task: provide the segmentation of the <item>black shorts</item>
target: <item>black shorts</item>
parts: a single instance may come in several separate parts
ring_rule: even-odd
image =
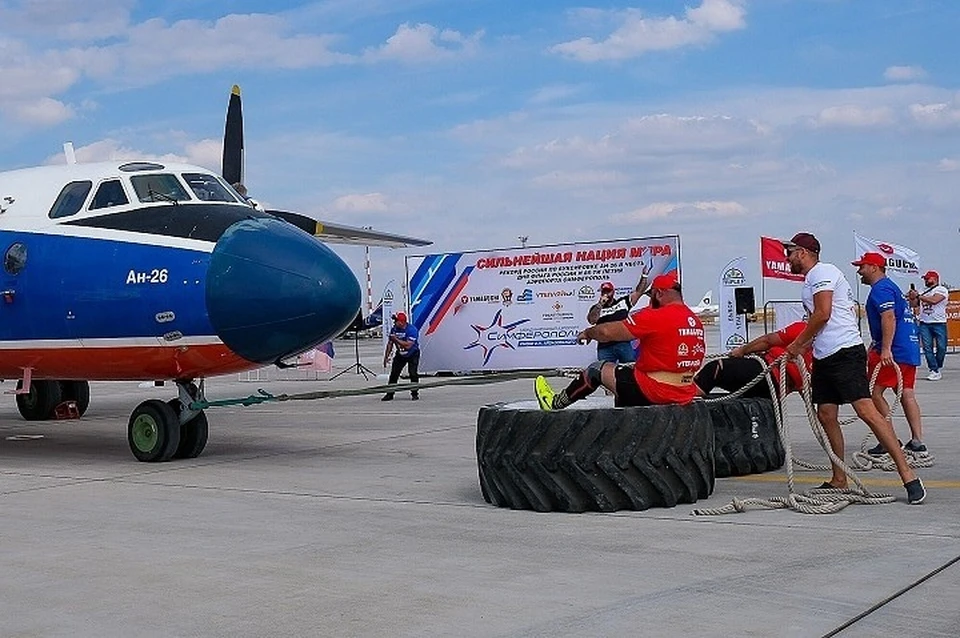
[[[615,407],[630,407],[649,406],[653,404],[642,392],[637,385],[634,373],[634,367],[629,365],[617,365],[615,370],[616,388],[616,394]]]
[[[844,348],[822,359],[815,359],[811,375],[811,383],[812,399],[814,404],[829,404],[836,405],[849,404],[862,399],[871,397],[867,372],[867,358],[865,346],[857,345]]]
[[[740,358],[730,357],[711,360],[695,375],[694,382],[707,395],[716,387],[732,393],[740,390],[764,371],[764,365],[756,359],[747,357]],[[764,378],[741,396],[748,398],[771,398],[768,382]]]

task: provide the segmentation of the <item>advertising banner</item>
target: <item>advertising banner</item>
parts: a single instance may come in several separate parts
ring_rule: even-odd
[[[804,275],[791,273],[789,264],[787,261],[782,241],[774,238],[760,237],[761,271],[762,278],[770,278],[787,280],[792,281],[803,281]]]
[[[585,318],[591,306],[598,301],[600,284],[611,280],[619,297],[630,293],[636,286],[646,265],[650,277],[675,271],[679,277],[679,236],[654,237],[406,257],[412,320],[420,332],[421,351],[420,370],[426,373],[581,367],[596,359],[596,344],[578,345],[576,335],[589,325]],[[645,305],[646,296],[637,305]]]
[[[732,260],[722,269],[719,279],[719,323],[722,352],[728,352],[734,348],[747,343],[746,337],[747,333],[745,316],[736,313],[735,288],[745,286],[745,278],[743,270],[744,256]]]
[[[947,314],[948,346],[955,348],[960,346],[960,290],[951,290],[948,295]]]
[[[907,276],[915,279],[920,274],[918,253],[907,247],[889,242],[878,241],[860,236],[855,231],[854,235],[855,243],[855,258],[859,258],[864,252],[876,252],[882,254],[887,260],[886,271],[888,275]]]
[[[392,315],[399,311],[403,311],[403,304],[402,299],[398,296],[396,288],[398,287],[395,280],[390,280],[386,285],[383,290],[381,306],[382,322],[382,338],[383,351],[385,351],[389,340],[389,336],[390,332],[393,327]]]

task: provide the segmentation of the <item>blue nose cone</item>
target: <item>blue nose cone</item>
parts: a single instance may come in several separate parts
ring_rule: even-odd
[[[304,351],[337,335],[355,319],[360,307],[361,291],[357,280],[346,264],[320,241],[287,222],[271,218],[242,220],[230,226],[218,241],[212,254],[206,284],[206,305],[211,324],[222,341],[235,353],[252,362],[268,364]]]

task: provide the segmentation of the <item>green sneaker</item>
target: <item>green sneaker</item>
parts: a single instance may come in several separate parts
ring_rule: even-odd
[[[539,405],[542,410],[553,410],[553,400],[555,393],[544,376],[538,376],[535,380],[535,393],[537,397]]]

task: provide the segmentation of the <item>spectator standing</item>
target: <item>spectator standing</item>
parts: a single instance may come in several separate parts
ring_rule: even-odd
[[[940,283],[938,272],[931,270],[924,274],[923,278],[926,288],[923,292],[910,291],[910,299],[919,302],[919,333],[924,355],[929,371],[927,380],[936,381],[942,378],[941,370],[944,363],[947,344],[947,316],[946,309],[949,293],[948,289]]]

